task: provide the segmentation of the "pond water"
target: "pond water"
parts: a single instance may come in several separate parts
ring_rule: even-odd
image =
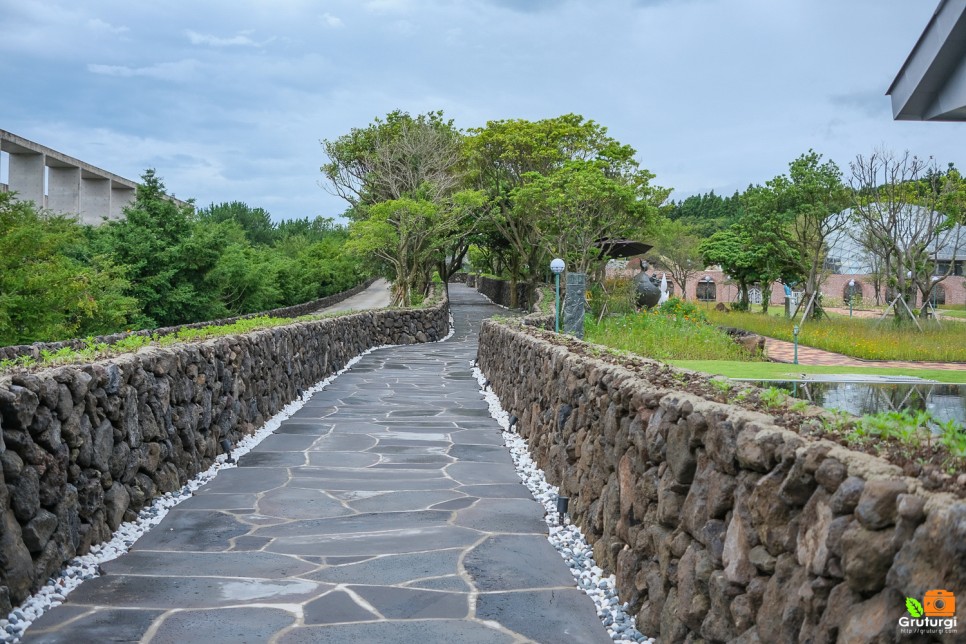
[[[961,427],[966,428],[966,385],[945,384],[915,379],[875,380],[816,380],[797,381],[754,381],[755,385],[764,388],[774,387],[784,389],[791,395],[828,409],[839,409],[858,416],[885,411],[899,411],[904,409],[929,411],[939,422],[956,421]]]

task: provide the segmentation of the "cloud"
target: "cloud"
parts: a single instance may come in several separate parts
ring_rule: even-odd
[[[535,13],[559,7],[562,3],[557,0],[486,0],[489,2],[504,8],[524,13]]]
[[[186,30],[185,33],[193,45],[205,45],[213,47],[229,47],[233,46],[254,47],[261,47],[269,41],[261,43],[252,40],[248,35],[252,31],[243,31],[234,36],[226,38],[216,36],[208,34],[203,34],[190,30]]]
[[[833,106],[855,110],[869,116],[890,115],[890,99],[879,89],[832,94],[829,99]]]
[[[87,25],[91,30],[106,32],[114,34],[120,34],[129,31],[129,28],[125,26],[116,26],[98,18],[92,18],[87,21]]]
[[[181,61],[160,63],[143,67],[133,67],[120,65],[92,64],[87,65],[88,71],[95,74],[125,78],[134,77],[144,77],[170,81],[187,81],[194,77],[200,63],[193,59],[186,59]]]
[[[366,12],[376,14],[399,13],[409,12],[409,0],[370,0],[364,4]]]
[[[338,17],[326,12],[321,17],[322,21],[330,28],[341,28],[345,26],[343,21]]]

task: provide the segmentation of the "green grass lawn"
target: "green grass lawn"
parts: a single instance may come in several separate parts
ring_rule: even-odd
[[[666,315],[653,311],[617,316],[606,316],[599,322],[589,316],[585,320],[585,341],[638,354],[649,358],[666,361],[674,359],[717,360],[747,360],[752,357],[727,335],[714,326],[688,315]]]
[[[949,370],[889,368],[883,367],[845,367],[794,365],[782,363],[717,360],[666,360],[672,365],[706,373],[725,376],[730,378],[775,379],[796,378],[802,374],[851,374],[915,376],[920,378],[953,384],[966,384],[966,370],[953,371]]]
[[[966,310],[951,310],[941,309],[940,314],[942,318],[948,317],[966,319]]]

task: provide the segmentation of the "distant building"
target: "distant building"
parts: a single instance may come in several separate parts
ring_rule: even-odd
[[[819,288],[828,303],[846,306],[850,294],[867,302],[887,303],[889,293],[884,280],[875,278],[875,259],[857,240],[857,225],[850,223],[828,238],[828,249],[823,268],[826,275]],[[930,258],[936,263],[936,275],[945,275],[953,261],[952,274],[934,288],[933,297],[935,305],[946,304],[966,305],[966,227],[957,226],[942,235],[928,250]],[[687,299],[702,301],[731,303],[738,299],[738,287],[717,266],[698,273],[687,283]],[[621,263],[613,262],[608,264],[608,275],[631,277],[640,273],[640,259],[636,258]],[[783,285],[777,282],[772,285],[770,304],[781,305],[784,301]],[[763,294],[762,284],[753,284],[748,295],[753,304],[761,304]],[[680,286],[667,274],[672,294],[681,292]],[[664,273],[659,265],[648,269],[660,276]],[[839,217],[850,218],[851,209],[841,212]],[[910,208],[910,216],[915,216],[916,208]],[[917,293],[917,306],[922,304]]]
[[[931,19],[886,93],[891,97],[895,120],[941,121],[966,121],[966,0],[941,0]]]
[[[9,183],[0,183],[0,191],[15,191],[19,200],[32,201],[39,207],[58,213],[78,216],[82,223],[96,225],[107,219],[123,218],[123,208],[134,201],[138,183],[106,171],[57,151],[4,130],[0,130],[0,162],[5,163]],[[172,198],[175,203],[182,205],[186,202]]]

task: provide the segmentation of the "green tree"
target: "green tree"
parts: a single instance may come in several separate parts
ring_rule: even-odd
[[[808,303],[819,290],[824,262],[828,249],[828,241],[833,234],[843,229],[849,220],[841,214],[850,202],[850,195],[842,180],[841,172],[836,164],[830,160],[822,162],[822,155],[810,150],[789,164],[789,175],[780,175],[769,181],[764,188],[749,189],[745,200],[746,206],[756,218],[754,224],[757,230],[771,237],[777,236],[782,243],[770,242],[776,250],[777,269],[782,273],[782,261],[787,266],[798,260],[805,284],[803,300]],[[821,315],[821,307],[814,307],[813,315]]]
[[[737,221],[741,214],[742,208],[740,195],[737,191],[730,197],[722,197],[712,191],[706,194],[690,196],[679,202],[673,203],[667,214],[668,218],[690,227],[699,238],[706,238],[721,230],[724,230]]]
[[[453,238],[463,234],[461,226],[465,213],[480,207],[483,199],[480,193],[473,191],[461,191],[442,203],[428,198],[407,198],[384,201],[368,207],[368,218],[351,224],[349,248],[360,253],[374,256],[393,269],[392,305],[407,305],[415,293],[424,293],[430,281],[432,269],[437,266],[446,248],[450,246]]]
[[[877,151],[868,157],[858,156],[851,166],[852,173],[850,181],[853,192],[852,218],[856,225],[854,236],[872,254],[879,255],[891,291],[906,301],[906,306],[896,306],[896,321],[908,318],[907,307],[912,309],[916,289],[922,294],[924,304],[919,315],[926,315],[928,310],[925,305],[937,285],[954,273],[957,247],[961,244],[963,231],[956,223],[962,212],[961,204],[966,203],[966,185],[954,167],[945,172],[939,171],[932,159],[921,159],[907,152],[901,155],[886,151]],[[945,270],[938,270],[935,258],[937,249],[949,250],[952,256]]]
[[[200,209],[197,214],[198,218],[201,222],[214,224],[231,221],[237,223],[242,229],[248,241],[254,245],[270,245],[275,241],[276,229],[269,213],[261,208],[253,208],[242,202],[234,201],[210,205],[206,208]]]
[[[57,340],[80,336],[108,333],[123,327],[135,315],[136,301],[123,294],[128,285],[123,270],[102,256],[93,255],[87,246],[82,227],[68,217],[37,213],[32,203],[15,201],[13,193],[0,193],[0,342],[4,345]]]
[[[353,128],[350,133],[332,141],[324,140],[321,145],[329,161],[320,168],[327,180],[325,187],[348,202],[351,208],[346,215],[353,219],[365,217],[365,207],[379,202],[414,197],[419,190],[431,201],[438,201],[459,190],[462,184],[461,161],[462,134],[454,127],[452,120],[446,120],[441,111],[413,116],[397,109],[383,119],[378,118],[366,128]]]
[[[142,176],[143,183],[138,186],[134,203],[126,208],[124,220],[108,222],[95,237],[116,263],[125,267],[131,284],[130,292],[138,301],[141,311],[137,324],[143,329],[221,317],[228,311],[205,290],[205,275],[216,264],[225,244],[222,234],[224,223],[213,226],[196,226],[192,205],[179,206],[167,198],[163,183],[151,169]]]
[[[514,189],[511,196],[515,218],[530,218],[538,233],[545,252],[565,259],[570,270],[582,273],[591,273],[598,279],[602,278],[607,259],[596,245],[600,239],[638,236],[645,231],[668,192],[649,185],[653,175],[645,171],[637,171],[614,175],[610,164],[602,160],[578,160],[569,162],[547,175],[533,173],[524,176],[524,184]]]
[[[470,130],[466,146],[472,182],[485,193],[489,203],[489,219],[513,249],[507,268],[511,283],[511,305],[516,306],[517,281],[524,280],[533,288],[538,277],[545,273],[547,247],[535,213],[514,203],[514,192],[539,177],[547,177],[573,161],[598,161],[603,163],[609,176],[622,177],[632,175],[638,170],[633,149],[608,136],[606,128],[579,115],[568,114],[535,122],[519,119],[488,122],[485,127]]]
[[[655,263],[668,272],[681,289],[681,299],[687,299],[687,285],[695,275],[703,270],[705,263],[699,248],[701,240],[694,232],[692,228],[680,220],[665,219],[658,222],[653,235],[654,247],[651,253],[656,259]]]
[[[461,160],[463,135],[438,112],[413,117],[403,112],[395,111],[364,129],[356,129],[334,141],[322,142],[329,162],[321,168],[334,192],[351,205],[346,215],[353,219],[350,229],[352,250],[372,256],[391,268],[394,275],[393,304],[406,305],[415,293],[425,293],[429,286],[433,269],[438,270],[444,279],[459,266],[467,251],[482,203],[468,192],[460,192],[464,178]]]
[[[347,250],[348,232],[346,227],[335,225],[332,219],[319,217],[311,220],[305,218],[280,222],[277,229],[278,239],[275,246],[276,277],[283,305],[298,304],[346,290],[356,285],[370,275],[378,273],[371,260],[363,261]]]
[[[773,232],[779,220],[748,214],[727,230],[717,232],[698,246],[706,264],[719,266],[739,287],[739,299],[732,307],[739,310],[749,310],[749,287],[755,283],[763,284],[763,311],[767,311],[771,283],[779,279],[790,281],[796,273],[797,257],[786,243]]]
[[[230,221],[218,226],[217,233],[225,243],[213,264],[207,266],[203,281],[206,293],[217,300],[227,316],[269,310],[283,304],[278,275],[279,270],[278,251],[262,246],[252,246],[237,223]],[[204,240],[206,236],[197,231],[191,241]]]
[[[751,255],[754,259],[752,267],[757,274],[754,281],[760,283],[762,294],[762,311],[767,313],[773,283],[780,280],[786,283],[801,281],[803,268],[800,254],[790,241],[787,229],[795,214],[788,210],[784,194],[775,185],[781,178],[762,186],[752,186],[741,196],[744,207],[743,214],[734,226],[742,230],[748,242],[752,246]]]

